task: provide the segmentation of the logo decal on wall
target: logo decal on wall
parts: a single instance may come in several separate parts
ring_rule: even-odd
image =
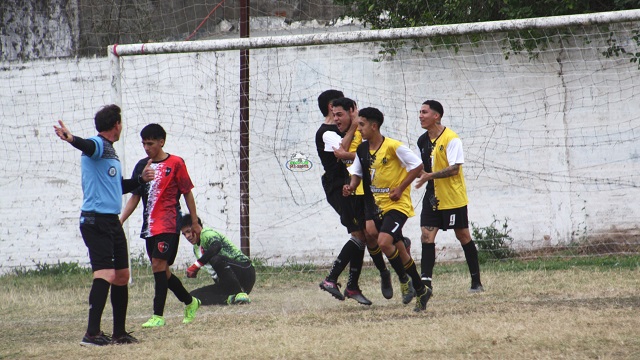
[[[293,172],[303,172],[307,171],[311,169],[313,165],[306,155],[299,153],[294,153],[291,157],[286,163],[286,168]]]

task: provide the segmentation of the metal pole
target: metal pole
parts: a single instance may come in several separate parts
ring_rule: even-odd
[[[241,49],[240,52],[240,230],[241,250],[245,255],[250,256],[250,228],[249,205],[249,49]],[[240,38],[249,38],[249,0],[240,0]]]

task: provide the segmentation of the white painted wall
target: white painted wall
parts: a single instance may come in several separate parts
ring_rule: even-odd
[[[435,98],[445,104],[444,124],[459,132],[465,149],[465,169],[470,200],[470,220],[484,227],[495,218],[507,218],[518,248],[540,247],[546,235],[552,244],[564,244],[581,237],[621,230],[638,232],[640,168],[639,144],[640,132],[640,70],[626,59],[604,59],[600,54],[605,41],[594,37],[589,45],[567,42],[539,53],[539,60],[531,61],[524,54],[505,61],[499,43],[487,41],[458,50],[440,48],[417,55],[405,49],[392,61],[374,62],[378,48],[370,43],[251,51],[251,254],[278,265],[286,261],[327,263],[336,256],[347,237],[332,209],[327,205],[320,184],[321,166],[315,150],[314,133],[323,120],[315,102],[319,92],[336,87],[358,101],[360,107],[379,107],[387,117],[383,129],[386,135],[406,142],[415,150],[415,141],[422,132],[416,115],[422,101]],[[0,272],[44,262],[70,261],[89,262],[77,222],[81,201],[79,152],[54,136],[52,125],[62,118],[76,136],[94,136],[93,115],[104,104],[110,103],[110,71],[107,58],[3,63],[0,67],[0,166],[5,170],[0,180]],[[222,230],[239,245],[238,52],[229,53],[147,56],[123,58],[123,101],[125,133],[117,148],[127,175],[144,153],[137,133],[149,122],[160,122],[169,133],[166,150],[185,159],[194,183],[198,210],[206,225]],[[437,241],[440,259],[458,259],[462,252],[451,232],[442,233]],[[414,240],[413,256],[419,258],[419,213],[422,190],[413,193],[417,216],[406,222],[404,233]],[[133,257],[143,252],[143,241],[138,238],[141,213],[137,210],[126,224]],[[296,152],[308,156],[314,165],[310,171],[293,173],[284,166]],[[187,242],[183,240],[176,265],[193,261]]]

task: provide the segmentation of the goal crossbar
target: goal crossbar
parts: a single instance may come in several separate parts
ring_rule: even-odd
[[[596,25],[635,21],[640,20],[640,9],[609,12],[523,19],[457,24],[373,30],[298,35],[209,40],[130,44],[116,44],[108,46],[108,54],[115,57],[138,55],[176,53],[208,51],[217,51],[317,45],[397,40],[446,36],[515,31],[531,29],[560,28],[564,27]]]

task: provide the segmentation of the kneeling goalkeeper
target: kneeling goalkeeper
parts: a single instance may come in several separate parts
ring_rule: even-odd
[[[203,226],[200,217],[197,221],[202,228],[199,240],[192,232],[192,221],[189,214],[184,214],[181,220],[181,232],[192,245],[197,261],[187,269],[186,274],[188,278],[195,278],[201,267],[205,266],[214,280],[214,284],[202,287],[192,291],[191,295],[201,300],[202,305],[247,304],[251,302],[248,296],[254,285],[256,277],[255,270],[249,258],[245,255],[223,234],[210,228]]]

